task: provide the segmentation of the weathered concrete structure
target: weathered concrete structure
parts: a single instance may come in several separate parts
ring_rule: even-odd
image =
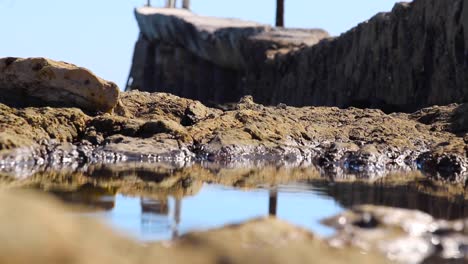
[[[277,29],[254,23],[228,19],[220,19],[197,16],[187,11],[144,8],[136,9],[136,17],[141,30],[141,35],[136,45],[129,89],[170,92],[182,96],[201,100],[206,103],[222,103],[235,101],[243,95],[251,94],[257,102],[266,104],[313,105],[375,107],[390,111],[398,110],[412,111],[425,106],[468,101],[468,8],[464,0],[415,0],[414,2],[397,4],[390,13],[381,13],[336,38],[328,38],[327,33],[321,30],[303,30]]]

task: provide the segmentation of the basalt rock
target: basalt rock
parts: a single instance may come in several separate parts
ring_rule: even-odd
[[[91,112],[108,112],[116,106],[119,96],[119,89],[114,83],[103,80],[95,75],[89,70],[64,62],[59,62],[43,58],[33,58],[23,59],[22,58],[6,58],[0,59],[0,102],[12,106],[21,107],[34,105],[51,106],[78,107]]]

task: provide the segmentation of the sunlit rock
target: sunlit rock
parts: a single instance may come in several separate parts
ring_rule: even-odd
[[[116,106],[119,96],[119,89],[114,83],[106,81],[98,77],[87,69],[63,62],[59,62],[43,58],[29,58],[25,59],[9,57],[0,59],[0,87],[1,91],[0,102],[13,106],[29,106],[33,105],[52,106],[78,107],[91,112],[108,112]]]

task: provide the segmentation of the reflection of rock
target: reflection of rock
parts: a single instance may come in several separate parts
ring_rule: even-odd
[[[105,81],[96,76],[87,69],[78,67],[74,65],[62,62],[58,62],[42,58],[31,58],[27,59],[13,58],[4,58],[0,60],[0,84],[1,90],[0,101],[9,105],[18,106],[40,105],[47,106],[74,106],[94,112],[108,112],[116,106],[119,95],[119,88],[113,83]]]
[[[157,164],[133,163],[121,163],[113,165],[96,165],[74,171],[65,169],[60,172],[38,172],[24,179],[16,180],[6,177],[0,180],[0,185],[4,187],[32,187],[55,193],[61,193],[77,198],[74,192],[86,194],[80,190],[87,189],[91,191],[94,187],[98,191],[105,190],[114,193],[144,197],[164,202],[170,196],[180,199],[184,197],[196,195],[205,183],[215,184],[244,189],[263,187],[268,188],[280,185],[299,182],[305,186],[316,189],[323,195],[329,196],[346,208],[363,204],[371,204],[421,210],[428,213],[437,218],[450,219],[468,217],[467,205],[468,199],[464,186],[450,185],[440,182],[434,182],[419,173],[397,173],[375,180],[351,178],[331,179],[322,175],[313,167],[286,167],[268,166],[254,167],[236,166],[228,167],[207,163],[202,165],[196,164],[181,167],[164,163]]]
[[[419,210],[427,213],[436,218],[447,219],[456,219],[468,217],[468,197],[464,186],[449,185],[430,181],[420,173],[403,173],[401,174],[392,174],[380,179],[371,182],[364,180],[353,180],[335,181],[331,183],[325,179],[312,179],[310,182],[313,186],[319,188],[323,194],[329,196],[346,208],[350,208],[357,205],[370,204],[384,206]]]
[[[60,189],[47,189],[47,187],[43,188],[49,193],[52,194],[57,198],[68,204],[78,208],[78,210],[94,211],[98,211],[103,210],[105,211],[113,209],[115,205],[115,190],[111,189],[112,188],[107,189],[87,183],[79,186],[78,188],[74,189],[73,188],[66,190],[66,188]]]
[[[466,248],[468,241],[468,234],[465,228],[465,221],[459,220],[451,222],[435,219],[424,213],[409,210],[370,206],[360,206],[323,222],[338,229],[338,233],[329,240],[331,244],[337,247],[353,245],[372,252],[380,251],[394,261],[402,263],[419,263],[424,260],[428,263],[441,263],[445,259],[459,259],[461,263],[467,260],[468,252]]]
[[[179,167],[163,164],[122,163],[115,165],[97,165],[78,171],[64,170],[60,172],[38,172],[24,179],[13,181],[9,178],[0,181],[1,185],[7,187],[32,187],[59,194],[64,198],[70,195],[78,199],[79,194],[72,194],[75,192],[83,194],[86,199],[88,194],[105,191],[145,197],[163,201],[169,196],[180,198],[197,194],[204,183],[210,183],[242,188],[255,188],[259,186],[271,186],[304,180],[308,180],[319,176],[317,171],[313,168],[288,168],[271,166],[259,169],[239,167],[229,168],[217,166],[204,167],[199,165],[195,165],[188,167]]]
[[[364,255],[352,247],[341,250],[334,249],[308,232],[275,219],[256,220],[242,225],[228,227],[212,231],[185,235],[174,243],[166,243],[142,244],[119,237],[96,222],[69,214],[61,205],[44,197],[26,193],[10,193],[0,192],[0,263],[18,264],[23,263],[123,263],[154,263],[156,258],[158,263],[187,263],[188,258],[193,263],[254,263],[302,263],[312,260],[317,260],[321,263],[349,263],[349,259],[362,263],[386,263],[382,257],[374,254]]]

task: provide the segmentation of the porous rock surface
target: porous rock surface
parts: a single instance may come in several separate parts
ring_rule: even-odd
[[[206,107],[199,102],[163,93],[148,93],[135,91],[122,93],[121,100],[112,113],[91,116],[76,108],[58,108],[40,107],[12,108],[5,105],[0,106],[4,120],[0,135],[2,169],[18,169],[25,165],[51,164],[62,165],[66,163],[137,161],[206,161],[228,164],[247,162],[255,162],[259,164],[314,164],[323,172],[341,176],[352,174],[362,177],[378,176],[392,170],[410,170],[419,168],[432,174],[441,180],[464,184],[467,170],[467,155],[465,105],[453,105],[425,109],[413,114],[386,114],[379,110],[350,108],[308,107],[296,108],[283,105],[268,107],[253,102],[251,97],[245,97],[229,111]]]
[[[10,57],[6,58],[0,58],[0,102],[13,106],[28,106],[32,105],[51,106],[63,106],[68,107],[75,106],[91,112],[108,112],[113,109],[117,103],[119,94],[119,89],[114,83],[106,81],[98,77],[87,69],[63,62],[59,62],[43,58],[17,58]]]

